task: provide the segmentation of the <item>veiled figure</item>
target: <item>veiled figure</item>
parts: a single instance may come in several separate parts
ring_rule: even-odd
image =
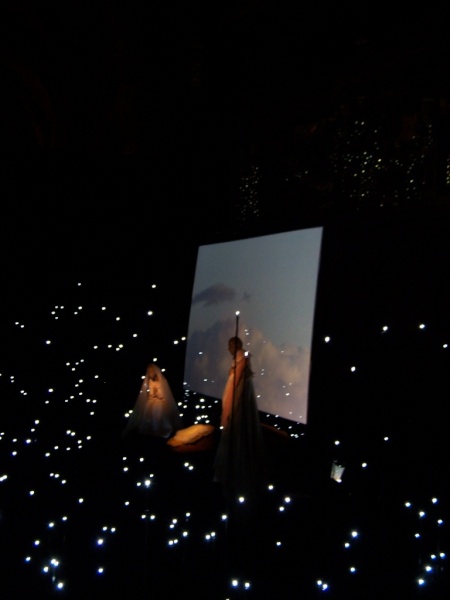
[[[183,427],[182,419],[170,388],[169,383],[159,367],[152,362],[147,368],[137,399],[125,428],[122,433],[122,438],[135,429],[139,434],[145,434],[164,438],[168,438],[178,430]]]
[[[214,480],[219,482],[222,486],[225,496],[230,499],[238,495],[250,496],[258,492],[265,471],[263,439],[253,382],[253,373],[250,361],[250,355],[243,350],[241,338],[234,337],[229,339],[228,348],[233,358],[222,397],[221,434],[214,462]]]

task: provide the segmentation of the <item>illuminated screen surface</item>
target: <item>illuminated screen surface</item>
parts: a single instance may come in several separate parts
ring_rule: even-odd
[[[300,423],[307,423],[310,360],[315,302],[323,227],[318,227],[222,243],[200,246],[198,250],[189,320],[184,377],[185,389],[216,398],[221,398],[232,358],[228,351],[228,339],[237,334],[243,341],[245,350],[250,351],[254,375],[254,383],[259,410]]]

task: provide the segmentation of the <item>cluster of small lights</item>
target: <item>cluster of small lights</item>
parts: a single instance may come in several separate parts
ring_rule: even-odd
[[[114,494],[105,490],[105,502],[101,509],[95,509],[96,486],[84,485],[82,471],[71,470],[65,478],[60,473],[65,472],[64,459],[70,464],[69,451],[76,450],[84,464],[96,462],[94,442],[100,438],[103,424],[101,418],[93,419],[97,414],[111,410],[110,399],[101,387],[108,379],[108,372],[99,371],[96,363],[90,366],[88,358],[75,359],[59,355],[53,358],[57,367],[61,361],[65,384],[46,385],[46,393],[35,398],[29,429],[16,436],[5,429],[0,438],[5,456],[29,455],[25,449],[33,445],[34,461],[38,455],[45,459],[35,471],[28,495],[31,510],[42,497],[48,498],[48,479],[56,483],[55,508],[50,505],[48,512],[57,512],[43,523],[35,522],[29,532],[32,550],[24,546],[25,563],[32,568],[38,564],[45,576],[50,574],[55,590],[69,589],[75,583],[66,577],[66,567],[72,559],[66,545],[66,553],[56,552],[67,533],[60,530],[71,523],[80,528],[88,510],[94,533],[89,538],[90,545],[99,550],[107,550],[111,536],[127,535],[120,526],[105,526],[104,509],[107,505],[118,523],[123,521],[125,511],[144,527],[154,527],[153,523],[166,522],[170,537],[153,541],[155,552],[164,546],[174,549],[185,544],[196,548],[199,540],[208,545],[226,545],[226,524],[231,518],[219,507],[213,515],[203,515],[203,510],[177,512],[178,506],[165,508],[158,500],[159,491],[164,487],[164,476],[159,472],[156,459],[148,455],[111,457],[115,480]],[[289,518],[305,510],[303,504],[295,501],[295,494],[284,485],[277,486],[270,482],[266,489],[270,544],[278,554],[274,555],[275,566],[282,564],[283,556],[278,557],[292,542],[295,531],[289,532]],[[440,514],[435,516],[433,524],[440,534],[429,537],[429,528],[413,525],[410,535],[429,539],[429,556],[417,580],[421,588],[445,563],[446,555],[441,534],[445,529],[445,521]],[[211,414],[217,413],[217,401],[186,391],[182,405],[193,417],[193,423],[208,423],[213,421]],[[300,422],[282,420],[278,415],[266,414],[265,421],[280,431],[288,431],[290,439],[301,444],[308,429]],[[197,473],[202,470],[194,454],[187,460],[182,455],[177,463],[181,468],[177,474],[187,488],[195,486]],[[125,361],[131,345],[139,337],[133,329],[126,342],[106,344],[86,339],[87,348],[94,348],[108,361],[108,351],[113,348],[123,350]],[[95,552],[92,556],[92,571],[103,576],[112,571],[110,554],[102,553],[100,562]],[[358,545],[369,537],[354,529],[344,543],[344,550],[349,552],[358,539]],[[247,591],[255,586],[250,580],[230,576],[231,589]],[[330,577],[315,582],[322,592],[329,590],[333,575],[333,565],[321,564],[322,572],[331,571]],[[13,385],[8,397],[13,401],[24,392],[16,390],[15,377],[9,375],[6,385]],[[417,511],[418,524],[428,524],[430,511],[422,508]],[[44,408],[49,401],[48,395],[52,397],[51,405],[60,416],[55,422]],[[236,505],[244,511],[252,502],[247,497],[237,496]],[[86,311],[78,304],[68,319],[82,319]],[[43,345],[61,347],[60,337],[64,332],[53,332],[52,343]],[[390,440],[389,448],[395,444],[395,434],[380,436],[380,446]],[[64,327],[63,306],[55,308],[53,316],[58,312],[58,327]],[[115,316],[109,320],[112,337],[114,324],[123,324],[125,317]],[[4,469],[0,482],[8,486],[14,477]],[[352,576],[361,569],[355,561],[345,567]],[[329,457],[340,449],[345,440],[335,439]],[[350,495],[352,490],[346,487],[346,478],[339,477],[340,488]],[[433,496],[430,509],[437,510],[442,504]],[[356,463],[367,472],[369,463],[362,458]],[[84,374],[70,379],[67,374],[82,370]],[[336,460],[336,466],[343,469],[344,461]],[[100,311],[107,317],[108,311],[104,305]],[[66,501],[62,517],[57,514]],[[411,510],[415,503],[409,502],[404,505]],[[89,322],[89,330],[95,339],[95,332]],[[386,325],[380,330],[384,333],[391,329]],[[15,463],[9,461],[9,468],[14,471]],[[425,329],[425,323],[419,323],[418,330]],[[339,339],[333,339],[333,346],[339,346]],[[332,338],[325,336],[324,340],[327,345]],[[149,474],[149,464],[156,469]],[[102,464],[97,475],[102,478]],[[86,545],[86,555],[93,549]],[[30,323],[24,330],[34,329]],[[333,588],[343,585],[335,582]],[[23,336],[22,325],[18,334]],[[91,369],[95,376],[88,376]]]

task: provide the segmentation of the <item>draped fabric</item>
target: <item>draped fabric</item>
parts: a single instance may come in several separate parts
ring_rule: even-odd
[[[226,497],[232,498],[238,495],[250,496],[258,491],[264,472],[264,454],[262,433],[253,382],[253,374],[249,358],[241,348],[237,353],[232,363],[222,397],[221,434],[214,462],[214,480],[219,482],[222,486]]]
[[[153,363],[147,367],[146,374],[143,379],[137,399],[125,428],[122,433],[122,438],[134,429],[141,434],[144,434],[168,438],[179,429],[183,427],[182,419],[168,382],[161,370],[158,366]]]

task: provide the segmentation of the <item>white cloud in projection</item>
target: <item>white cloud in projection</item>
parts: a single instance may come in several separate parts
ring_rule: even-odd
[[[297,422],[307,423],[309,379],[314,312],[323,227],[312,228],[222,243],[200,246],[198,250],[189,321],[184,377],[185,388],[215,398],[221,398],[231,360],[227,347],[229,338],[237,334],[244,341],[244,348],[251,353],[255,387],[259,410]]]

